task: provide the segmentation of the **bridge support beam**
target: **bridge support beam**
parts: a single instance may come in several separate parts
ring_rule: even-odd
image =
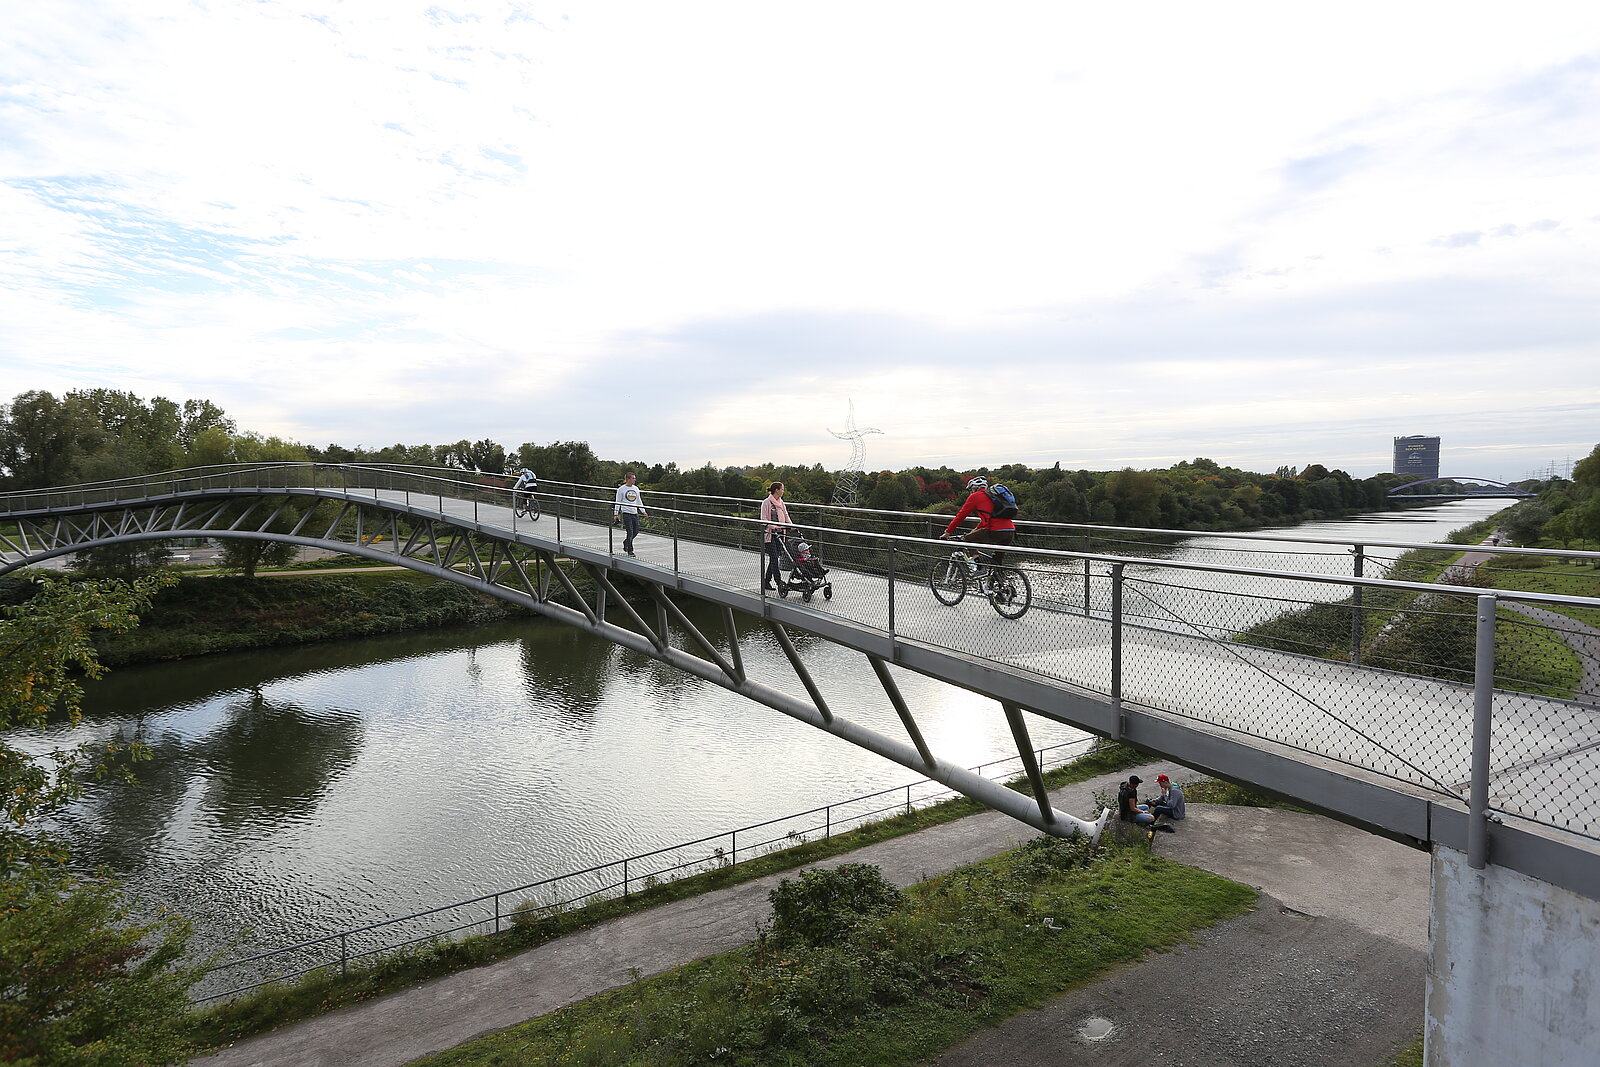
[[[1433,851],[1429,957],[1426,994],[1425,1063],[1430,1067],[1502,1067],[1506,1064],[1600,1064],[1600,902],[1495,864],[1476,870],[1462,852],[1438,845]]]

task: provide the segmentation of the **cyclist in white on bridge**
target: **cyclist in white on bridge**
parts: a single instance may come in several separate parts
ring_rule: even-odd
[[[530,493],[537,488],[537,478],[534,471],[524,468],[512,487],[514,507],[520,500],[523,493]]]

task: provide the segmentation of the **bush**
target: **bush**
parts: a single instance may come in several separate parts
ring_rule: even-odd
[[[877,866],[847,862],[834,868],[805,871],[796,879],[784,879],[769,895],[774,914],[773,935],[780,940],[792,940],[811,945],[826,945],[838,942],[864,921],[882,917],[897,909],[904,899],[901,891],[885,879]]]

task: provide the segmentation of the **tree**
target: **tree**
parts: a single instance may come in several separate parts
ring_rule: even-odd
[[[1597,444],[1590,454],[1574,466],[1572,473],[1572,481],[1576,484],[1592,490],[1600,490],[1600,444]]]
[[[557,441],[548,446],[539,446],[529,442],[518,446],[518,459],[523,467],[535,471],[541,480],[593,485],[599,461],[586,441]]]
[[[1105,483],[1105,499],[1113,506],[1116,524],[1134,527],[1148,527],[1157,524],[1162,486],[1160,479],[1150,472],[1126,468],[1110,474]]]
[[[207,431],[216,430],[229,435],[235,434],[237,428],[233,420],[226,417],[222,410],[209,400],[190,399],[183,402],[181,428],[179,432],[179,442],[185,449],[192,449],[198,436]]]
[[[85,458],[102,447],[105,435],[90,411],[81,402],[69,397],[60,401],[49,392],[33,391],[19,394],[10,404],[0,408],[0,478],[12,488],[28,489],[73,483]]]
[[[1543,536],[1546,525],[1552,517],[1551,510],[1540,501],[1520,501],[1500,518],[1500,524],[1513,540],[1524,546],[1532,546]]]
[[[1600,444],[1597,444],[1590,454],[1574,466],[1572,474],[1574,492],[1579,498],[1565,511],[1561,513],[1565,526],[1570,529],[1569,538],[1600,542]]]
[[[233,462],[248,463],[293,462],[306,462],[310,460],[310,452],[305,446],[274,436],[265,436],[251,431],[234,436],[232,443]]]
[[[440,446],[436,449],[436,458],[441,465],[459,469],[497,475],[506,472],[506,453],[502,446],[487,439],[471,442],[464,439],[452,445]]]
[[[105,545],[73,554],[71,566],[75,572],[92,577],[131,577],[157,570],[168,562],[171,553],[170,542],[146,540]]]
[[[1069,479],[1061,478],[1050,483],[1035,496],[1036,517],[1042,520],[1073,523],[1083,521],[1087,516],[1087,503]]]
[[[82,688],[76,677],[98,678],[103,673],[89,635],[98,628],[121,632],[137,625],[137,613],[145,609],[156,592],[176,580],[165,576],[151,576],[132,581],[37,578],[38,591],[21,604],[0,609],[0,740],[12,728],[42,728],[54,718],[76,726],[81,720]],[[0,878],[33,855],[57,855],[58,844],[30,829],[40,819],[62,808],[83,793],[83,772],[108,773],[127,756],[139,757],[143,749],[117,741],[92,742],[37,759],[0,741]]]
[[[195,1050],[187,1032],[188,990],[198,976],[195,968],[180,965],[189,937],[189,923],[169,914],[147,923],[135,920],[111,881],[79,878],[60,868],[34,868],[0,881],[0,1063],[103,1067],[184,1063]]]
[[[126,773],[126,761],[144,756],[143,748],[116,740],[89,742],[39,759],[4,742],[8,730],[41,727],[53,719],[79,724],[83,691],[76,674],[95,679],[103,673],[90,638],[95,630],[121,631],[137,625],[138,615],[169,578],[147,578],[133,582],[42,579],[34,596],[0,612],[0,1061],[30,1064],[174,1064],[192,1053],[187,1037],[188,990],[198,973],[175,965],[187,948],[188,924],[170,915],[136,923],[109,880],[77,878],[66,869],[69,850],[62,839],[38,828],[84,792],[88,782],[109,773]]]

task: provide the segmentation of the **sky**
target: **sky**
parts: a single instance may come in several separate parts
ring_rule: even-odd
[[[24,391],[102,387],[217,403],[244,429],[319,445],[586,440],[603,459],[845,467],[856,427],[869,471],[918,465],[1147,468],[1201,456],[1254,471],[1320,463],[1362,476],[1390,469],[1393,436],[1441,436],[1444,474],[1510,480],[1584,457],[1600,438],[1600,3],[1260,3],[626,2],[549,4],[504,0],[53,0],[5,5],[0,17],[0,403]]]

